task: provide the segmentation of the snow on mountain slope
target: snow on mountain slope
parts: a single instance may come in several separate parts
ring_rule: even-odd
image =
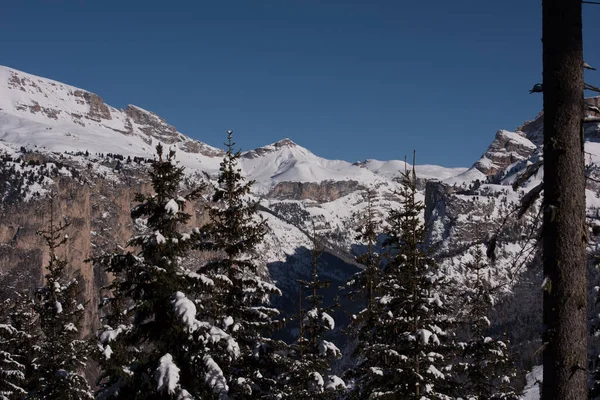
[[[317,156],[308,150],[296,144],[288,138],[270,145],[246,152],[243,154],[241,163],[244,171],[248,176],[257,181],[259,186],[271,185],[281,182],[319,182],[329,180],[353,180],[368,184],[373,184],[382,179],[372,172],[354,165],[348,162],[339,160],[328,160]]]
[[[536,150],[538,146],[528,139],[525,133],[521,131],[513,132],[504,130],[500,130],[496,134],[495,138],[479,161],[474,164],[472,168],[475,168],[486,175],[493,175],[510,165],[516,162],[528,159]]]
[[[21,158],[20,147],[48,154],[49,158],[65,158],[76,168],[86,165],[106,178],[116,182],[123,178],[115,166],[116,160],[94,155],[110,153],[134,157],[153,158],[156,144],[160,143],[177,151],[176,158],[190,174],[205,172],[214,178],[223,156],[223,151],[187,137],[154,113],[130,104],[124,111],[106,104],[96,94],[58,82],[0,66],[0,149],[14,149],[7,152]],[[366,204],[363,196],[365,187],[375,188],[380,199],[379,213],[385,216],[389,207],[396,204],[391,194],[399,185],[397,178],[405,166],[403,161],[382,161],[370,160],[365,163],[352,163],[319,157],[287,138],[270,145],[244,152],[241,159],[241,168],[247,177],[256,181],[255,194],[271,194],[271,198],[260,200],[267,210],[272,233],[269,238],[270,250],[265,252],[265,261],[270,262],[290,256],[297,247],[306,247],[312,221],[315,221],[328,243],[347,255],[352,250],[356,217]],[[427,165],[416,167],[422,179],[443,179],[465,170],[460,168],[447,168]],[[291,186],[291,191],[279,191],[276,197],[271,190],[282,182],[317,184],[304,189],[303,196],[292,197],[295,187]],[[92,156],[66,154],[88,151]],[[335,185],[341,181],[347,181],[348,185]],[[327,193],[318,199],[319,191]]]
[[[476,168],[473,167],[457,175],[447,178],[443,180],[444,183],[450,185],[457,185],[468,184],[474,181],[478,180],[482,182],[486,180],[487,176]]]
[[[397,179],[405,169],[412,169],[412,165],[399,160],[382,161],[370,159],[360,164],[377,175],[391,179]],[[420,179],[431,180],[443,180],[460,174],[466,171],[468,168],[448,168],[435,165],[416,165],[415,170],[417,175]]]
[[[278,142],[253,150],[242,153],[242,165],[245,173],[262,187],[268,186],[281,182],[320,182],[328,180],[353,180],[363,184],[376,185],[386,181],[397,180],[406,167],[410,169],[411,165],[398,160],[385,161],[369,160],[363,162],[351,163],[341,160],[329,160],[317,156],[305,148],[298,145],[291,140],[286,138]],[[430,180],[442,180],[459,174],[467,170],[466,168],[448,168],[432,165],[415,166],[419,178]]]
[[[128,156],[153,157],[155,145],[160,142],[177,150],[177,158],[185,167],[213,174],[217,172],[223,151],[190,138],[179,132],[156,114],[131,104],[124,110],[119,110],[103,102],[102,98],[95,94],[72,86],[5,67],[0,66],[0,140],[13,145],[58,152],[88,151],[92,153],[112,153]],[[242,168],[249,178],[256,180],[258,190],[266,190],[280,182],[320,182],[330,180],[353,180],[368,185],[392,179],[399,170],[403,170],[405,163],[398,161],[380,162],[371,159],[366,166],[339,160],[329,160],[319,157],[288,139],[284,139],[273,144],[243,153]],[[459,173],[465,169],[448,168],[433,166],[418,166],[418,171],[427,179],[443,179]]]
[[[153,113],[131,105],[124,110],[119,110],[104,103],[100,97],[90,92],[54,81],[0,66],[0,140],[14,145],[60,152],[71,151],[88,151],[92,153],[111,153],[129,156],[152,157],[155,145],[159,142],[175,147],[180,155],[179,159],[186,167],[216,171],[223,151],[187,137]]]

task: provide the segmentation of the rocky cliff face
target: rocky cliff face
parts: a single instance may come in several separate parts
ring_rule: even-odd
[[[81,169],[80,160],[62,158],[60,162],[50,155],[43,155],[43,164],[32,166],[35,177],[44,177],[47,170],[41,166],[61,163],[60,172],[52,176],[52,182],[45,185],[45,195],[27,198],[23,197],[3,202],[0,208],[0,282],[0,300],[16,290],[33,289],[42,282],[45,266],[48,261],[48,251],[37,232],[47,229],[50,215],[50,203],[47,195],[53,193],[54,217],[64,219],[71,224],[66,232],[69,238],[58,254],[68,261],[69,275],[77,272],[82,290],[82,296],[88,303],[85,325],[89,331],[93,331],[98,322],[96,311],[102,290],[110,278],[104,271],[96,269],[89,259],[119,249],[127,249],[126,242],[137,230],[130,216],[130,210],[135,204],[134,198],[136,193],[149,193],[151,188],[147,181],[147,164],[125,164],[118,172],[114,169],[117,161],[109,158],[95,161],[103,164],[116,174],[100,173],[93,169]],[[206,222],[206,217],[202,212],[203,207],[201,203],[188,202],[186,212],[191,213],[190,226]],[[34,185],[37,178],[30,182],[27,177],[23,185]],[[75,177],[73,171],[80,171]]]
[[[530,141],[522,131],[512,132],[502,130],[497,132],[494,140],[480,160],[475,163],[474,167],[483,173],[487,176],[491,176],[495,175],[499,172],[504,170],[511,165],[521,161],[529,159],[538,148],[535,144]]]
[[[280,182],[275,185],[266,196],[268,199],[287,200],[312,200],[321,203],[333,201],[356,191],[365,190],[364,186],[355,181],[325,181],[323,182]]]
[[[185,152],[213,157],[222,154],[220,150],[192,139],[178,132],[176,128],[154,113],[132,105],[127,106],[125,110],[119,110],[104,103],[103,99],[95,93],[5,67],[0,66],[0,126],[6,129],[7,124],[13,131],[0,131],[0,135],[11,135],[11,141],[32,142],[50,142],[30,135],[41,130],[46,136],[55,131],[57,136],[62,134],[76,140],[71,146],[83,151],[88,150],[95,145],[103,152],[122,153],[126,151],[132,155],[140,156],[153,148],[153,142],[160,141],[167,145],[173,145]],[[96,142],[105,138],[105,144]]]
[[[103,101],[101,97],[93,93],[77,89],[73,90],[59,84],[53,84],[59,89],[64,89],[64,98],[60,98],[60,101],[73,101],[77,104],[87,107],[87,112],[83,113],[72,112],[69,116],[79,123],[81,123],[81,118],[85,118],[99,122],[101,119],[110,120],[112,119],[109,107]],[[10,71],[10,76],[8,82],[9,88],[26,93],[31,93],[40,94],[46,98],[50,96],[42,86],[29,76],[20,74],[15,71]],[[23,110],[27,110],[33,114],[39,113],[49,118],[57,120],[60,114],[67,114],[63,108],[59,107],[46,107],[41,105],[38,101],[26,98],[17,105],[18,109]]]
[[[132,105],[128,105],[124,112],[133,122],[140,126],[140,130],[147,135],[168,144],[172,144],[181,140],[175,127],[167,124],[165,120],[153,113]],[[129,126],[132,126],[130,121]]]
[[[76,90],[73,92],[73,96],[82,99],[83,103],[79,104],[86,104],[89,106],[89,110],[87,114],[87,117],[98,122],[102,119],[111,120],[112,118],[109,108],[103,101],[101,97],[93,93],[81,90]],[[75,100],[78,102],[80,100]]]
[[[543,145],[543,112],[540,112],[534,119],[526,122],[521,126],[517,128],[514,132],[503,130],[498,131],[494,139],[480,160],[479,160],[472,166],[488,176],[493,176],[504,170],[508,167],[515,164],[528,159],[541,152]],[[585,98],[586,107],[584,111],[585,118],[600,119],[600,97]],[[600,141],[600,130],[598,127],[598,122],[584,123],[585,136],[587,141]]]

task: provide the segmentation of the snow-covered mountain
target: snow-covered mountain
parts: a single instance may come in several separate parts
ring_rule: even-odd
[[[69,253],[74,266],[82,268],[89,292],[92,296],[104,282],[102,276],[82,261],[106,248],[122,245],[133,229],[129,216],[134,191],[144,190],[145,165],[138,162],[125,163],[126,158],[152,159],[158,142],[177,151],[177,160],[185,167],[192,183],[196,177],[214,178],[223,155],[222,150],[186,136],[156,114],[131,105],[121,110],[104,103],[100,96],[65,84],[0,66],[0,194],[4,199],[0,212],[0,288],[15,281],[38,280],[44,257],[35,233],[44,222],[41,206],[22,207],[23,200],[36,205],[36,193],[43,193],[51,187],[60,192],[64,212],[79,221]],[[422,190],[419,197],[427,204],[424,217],[430,228],[429,238],[445,272],[457,280],[465,279],[464,262],[470,257],[468,251],[489,241],[494,233],[497,237],[490,277],[505,298],[498,303],[503,309],[492,322],[525,327],[511,330],[511,339],[528,358],[522,366],[531,367],[531,356],[539,346],[537,332],[526,328],[538,324],[535,308],[541,301],[541,296],[533,294],[531,287],[539,288],[540,270],[531,267],[539,255],[531,239],[531,226],[539,222],[539,200],[521,219],[513,212],[526,192],[540,183],[544,169],[522,180],[523,173],[542,158],[542,115],[538,116],[513,131],[499,130],[480,159],[469,168],[448,168],[432,165],[415,165]],[[364,250],[355,238],[355,228],[361,224],[360,215],[366,207],[366,189],[376,193],[375,209],[381,217],[398,204],[394,191],[401,186],[400,173],[411,166],[399,160],[381,161],[369,159],[357,162],[325,159],[287,139],[242,153],[241,166],[245,176],[256,181],[253,195],[260,200],[261,213],[268,221],[270,232],[260,251],[266,270],[284,292],[286,308],[292,309],[297,295],[297,280],[309,274],[310,233],[314,223],[328,250],[322,261],[322,276],[333,280],[333,288],[357,269],[353,256]],[[600,181],[600,125],[595,123],[585,125],[588,174]],[[588,213],[599,213],[598,185],[590,180],[587,195]],[[197,207],[193,222],[202,220],[201,207]],[[600,97],[586,100],[590,105],[599,106]],[[528,313],[525,324],[521,319],[524,312]]]
[[[5,67],[0,66],[0,141],[7,144],[58,152],[88,151],[92,153],[109,153],[152,158],[156,143],[160,142],[178,150],[178,160],[186,167],[211,173],[217,172],[222,151],[185,135],[154,113],[130,104],[124,109],[118,109],[104,103],[101,97],[88,91]],[[280,182],[314,182],[352,180],[368,185],[393,179],[404,166],[403,162],[370,160],[364,163],[351,163],[339,160],[329,160],[319,157],[288,139],[284,139],[275,143],[243,153],[242,167],[247,176],[257,182],[257,190],[265,191]],[[447,168],[427,165],[416,168],[426,179],[443,179],[464,172],[464,168]]]
[[[124,157],[152,159],[157,142],[176,150],[178,159],[190,176],[216,176],[224,151],[186,136],[156,114],[133,105],[118,109],[107,104],[97,94],[62,83],[5,67],[0,67],[0,151],[17,159],[21,148],[38,153],[51,160],[57,157],[78,169],[89,168],[97,175],[116,182],[122,182],[124,174],[134,174],[127,165],[117,171],[111,163],[98,156],[110,154]],[[391,193],[398,187],[401,170],[413,167],[399,160],[385,161],[370,160],[352,163],[341,160],[329,160],[316,155],[287,138],[274,143],[242,153],[241,166],[246,177],[255,181],[254,193],[262,199],[263,214],[269,221],[271,230],[263,256],[267,263],[284,262],[300,248],[309,246],[308,235],[314,220],[318,225],[319,233],[327,238],[329,247],[334,248],[348,260],[352,259],[354,229],[357,223],[356,215],[365,207],[364,193],[367,188],[378,193],[380,214],[384,215],[395,200]],[[421,180],[443,180],[463,173],[466,168],[447,168],[431,165],[415,166]],[[30,186],[24,198],[31,198],[34,193],[45,191],[42,183]],[[283,286],[285,276],[274,271]],[[295,279],[296,272],[287,274],[292,283]]]
[[[132,105],[120,110],[104,103],[101,97],[88,91],[5,67],[0,67],[0,151],[16,159],[22,158],[21,148],[38,153],[46,161],[60,160],[80,171],[86,169],[116,184],[130,184],[135,169],[126,165],[116,171],[116,160],[108,161],[98,155],[108,153],[122,157],[153,158],[155,145],[159,142],[177,151],[177,160],[186,168],[189,176],[216,176],[223,151],[187,136],[155,114]],[[240,164],[246,176],[255,181],[254,194],[260,198],[264,216],[268,218],[272,231],[263,255],[267,263],[283,262],[299,248],[309,246],[307,235],[314,221],[330,246],[349,261],[360,246],[354,239],[354,229],[359,222],[356,217],[366,206],[364,195],[367,188],[376,193],[378,214],[383,215],[398,202],[392,192],[400,186],[400,173],[411,166],[400,160],[380,161],[371,159],[353,163],[322,158],[286,138],[272,144],[243,152]],[[430,238],[440,253],[453,257],[453,249],[467,250],[472,243],[482,241],[483,231],[491,231],[510,204],[516,204],[524,191],[510,186],[528,165],[536,162],[541,154],[542,120],[540,116],[513,131],[500,130],[486,152],[471,168],[448,168],[432,165],[417,165],[415,169],[424,189],[422,195],[427,205],[425,217],[432,228]],[[600,162],[597,123],[586,127],[588,140],[586,147],[592,164]],[[29,199],[52,180],[33,179],[23,197]],[[509,242],[498,247],[508,255],[518,255],[518,247]],[[536,185],[541,180],[541,172],[528,180],[525,189]],[[23,173],[32,174],[35,166],[19,166],[14,162],[13,168],[22,168]],[[596,207],[596,199],[590,191],[588,207]],[[507,275],[509,269],[501,269],[501,274]],[[589,99],[596,106],[599,99]]]
[[[128,211],[134,191],[140,188],[145,166],[137,162],[127,163],[126,159],[153,159],[157,142],[176,150],[176,157],[191,179],[215,178],[224,151],[187,136],[154,113],[133,105],[118,109],[105,103],[99,95],[63,83],[0,66],[0,153],[4,161],[0,169],[4,217],[0,233],[2,244],[34,232],[40,221],[31,218],[25,208],[9,205],[19,201],[32,201],[55,185],[59,191],[69,186],[69,192],[83,190],[78,205],[65,210],[85,222],[86,235],[77,232],[79,251],[84,254],[74,260],[75,267],[90,268],[81,261],[105,247],[124,244],[112,241],[111,235],[125,240],[130,230]],[[397,160],[387,161],[368,160],[354,163],[323,158],[287,139],[242,153],[241,167],[247,178],[255,181],[254,195],[260,198],[261,214],[268,220],[270,232],[260,253],[271,277],[286,291],[288,299],[295,298],[296,280],[308,274],[307,252],[311,245],[309,238],[313,222],[329,251],[323,260],[323,275],[334,280],[334,287],[355,271],[354,254],[361,251],[354,239],[354,230],[360,222],[357,217],[366,205],[364,193],[369,189],[377,193],[376,207],[382,216],[397,203],[393,191],[400,186],[400,172],[413,167]],[[431,165],[415,166],[421,182],[446,179],[465,172],[467,168],[447,168]],[[8,276],[9,263],[22,258],[21,250],[35,248],[34,243],[13,248],[8,259],[0,257],[0,281]],[[88,280],[100,279],[90,270]]]

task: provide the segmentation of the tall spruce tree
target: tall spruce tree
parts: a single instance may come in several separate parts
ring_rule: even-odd
[[[336,399],[346,387],[345,383],[339,377],[330,374],[332,361],[341,357],[341,352],[332,342],[325,340],[326,334],[335,328],[335,321],[331,315],[335,305],[328,307],[323,306],[323,299],[322,290],[330,287],[331,281],[319,279],[319,258],[323,252],[313,221],[311,261],[312,265],[311,279],[299,280],[300,290],[299,331],[298,339],[291,345],[291,357],[293,361],[283,380],[286,397],[297,399]],[[309,294],[303,297],[304,290]],[[308,311],[303,308],[305,303]]]
[[[356,379],[356,374],[362,375],[363,371],[355,367],[361,362],[356,353],[359,342],[368,337],[377,309],[375,299],[378,281],[381,277],[382,254],[377,252],[379,235],[383,233],[381,229],[381,222],[375,208],[375,203],[377,199],[376,192],[372,189],[368,189],[363,196],[366,202],[366,207],[364,211],[355,215],[356,221],[356,234],[355,239],[365,247],[365,251],[356,256],[356,261],[364,267],[351,277],[342,288],[349,299],[365,305],[357,315],[354,315],[346,331],[348,339],[344,353],[342,363],[347,369],[346,378],[350,380]]]
[[[69,240],[66,231],[69,224],[63,221],[54,221],[54,197],[50,197],[49,227],[39,232],[49,249],[49,259],[44,285],[36,291],[35,312],[38,318],[41,335],[36,363],[35,379],[28,389],[29,397],[37,399],[76,400],[93,398],[92,392],[85,378],[81,372],[86,365],[90,352],[89,341],[80,338],[85,307],[79,300],[82,287],[77,279],[68,277],[66,269],[69,263],[63,258],[58,256],[57,251]]]
[[[485,262],[482,249],[479,247],[471,252],[472,260],[465,264],[467,284],[463,293],[466,301],[463,307],[466,315],[467,330],[469,338],[466,342],[458,343],[462,350],[457,379],[457,393],[462,397],[474,400],[518,400],[519,396],[511,385],[516,375],[516,369],[508,348],[508,342],[500,340],[488,334],[490,323],[488,316],[493,306],[493,287],[485,275],[490,272]]]
[[[353,397],[363,399],[448,399],[452,390],[448,376],[450,369],[450,356],[454,348],[447,332],[452,320],[443,289],[445,278],[439,273],[437,265],[427,252],[425,245],[425,228],[421,218],[423,203],[417,199],[416,176],[414,171],[404,171],[402,188],[398,193],[401,203],[401,209],[390,210],[384,245],[389,253],[387,263],[377,284],[374,306],[374,316],[372,324],[362,326],[362,340],[357,349],[358,366],[352,371],[356,378],[353,387]]]
[[[365,244],[365,251],[356,257],[356,261],[365,267],[353,276],[346,284],[348,291],[348,296],[355,299],[364,298],[365,306],[363,313],[366,313],[367,319],[371,318],[374,310],[376,290],[380,273],[381,256],[377,253],[378,242],[378,238],[380,234],[380,222],[375,207],[375,203],[377,200],[376,192],[372,188],[365,192],[364,197],[367,203],[364,213],[358,215],[356,232],[357,232],[355,239]]]
[[[185,268],[182,262],[192,248],[199,247],[203,239],[200,229],[193,229],[189,234],[181,232],[191,216],[183,210],[187,202],[198,198],[204,188],[200,186],[183,197],[179,193],[185,169],[176,165],[174,151],[164,155],[162,145],[157,145],[157,158],[152,165],[150,176],[154,193],[150,195],[138,194],[135,199],[140,204],[133,208],[131,214],[136,223],[145,226],[144,232],[131,238],[128,243],[136,252],[111,254],[94,260],[115,278],[107,288],[112,295],[103,300],[101,310],[104,326],[100,334],[99,361],[102,369],[98,398],[159,399],[226,398],[229,389],[216,359],[232,359],[239,356],[239,346],[229,335],[205,318],[205,310],[214,308],[207,293],[213,288],[214,280]]]
[[[241,355],[238,359],[219,359],[229,384],[232,397],[236,399],[251,399],[277,397],[277,378],[286,367],[281,355],[285,349],[285,343],[269,338],[269,333],[281,324],[274,319],[280,312],[269,305],[271,296],[282,294],[277,287],[263,279],[259,271],[257,260],[257,248],[267,231],[266,221],[257,216],[257,203],[248,197],[253,181],[245,182],[238,164],[240,152],[234,150],[235,144],[232,140],[232,131],[228,131],[225,155],[221,163],[217,184],[212,198],[213,202],[208,211],[210,221],[203,231],[207,238],[204,249],[214,252],[215,256],[197,271],[221,283],[220,290],[214,294],[219,307],[212,310],[212,317],[216,325],[231,335],[240,345]]]

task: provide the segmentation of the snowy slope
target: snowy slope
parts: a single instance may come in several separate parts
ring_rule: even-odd
[[[522,400],[540,400],[540,388],[543,378],[543,369],[541,365],[539,366],[535,366],[531,372],[527,374],[527,381],[526,386],[523,391]]]
[[[330,180],[354,180],[366,184],[373,184],[386,179],[371,171],[341,160],[329,160],[317,156],[308,150],[296,144],[289,139],[284,140],[244,153],[242,160],[243,170],[248,176],[257,181],[258,185],[264,188],[280,182],[320,182]]]
[[[0,140],[13,145],[58,152],[73,151],[88,151],[92,153],[111,153],[129,156],[152,157],[155,145],[160,142],[178,149],[179,159],[186,167],[213,170],[218,170],[218,158],[222,152],[205,144],[189,138],[179,133],[158,116],[135,106],[128,106],[127,110],[119,110],[103,103],[102,99],[95,94],[54,81],[38,77],[5,67],[0,67]]]
[[[96,94],[58,82],[0,66],[0,141],[17,146],[59,152],[88,151],[92,153],[112,153],[127,156],[152,157],[155,145],[159,142],[177,149],[178,159],[185,167],[214,174],[218,169],[222,151],[188,137],[152,112],[130,105],[123,111],[106,104]],[[280,182],[320,182],[328,180],[354,180],[364,184],[373,184],[393,178],[398,169],[404,169],[404,163],[399,161],[382,162],[370,160],[365,167],[339,160],[329,160],[319,157],[288,139],[243,153],[242,168],[248,177],[257,181],[257,189],[267,189]],[[428,179],[443,179],[465,170],[432,166],[422,166],[417,168]]]
[[[412,165],[399,160],[382,161],[370,159],[361,164],[369,170],[378,175],[390,179],[398,178],[405,169],[412,169]],[[460,174],[466,171],[466,168],[448,168],[435,165],[416,165],[415,171],[419,178],[429,180],[443,180]]]
[[[320,182],[330,180],[353,180],[368,185],[377,185],[382,183],[399,179],[405,168],[413,168],[410,164],[397,160],[386,161],[370,160],[363,162],[350,163],[342,160],[330,160],[319,157],[287,138],[278,142],[253,150],[244,153],[242,163],[244,171],[261,186],[275,184],[279,182]],[[416,166],[416,171],[419,178],[430,180],[442,180],[464,172],[467,168],[448,168],[432,165]]]

